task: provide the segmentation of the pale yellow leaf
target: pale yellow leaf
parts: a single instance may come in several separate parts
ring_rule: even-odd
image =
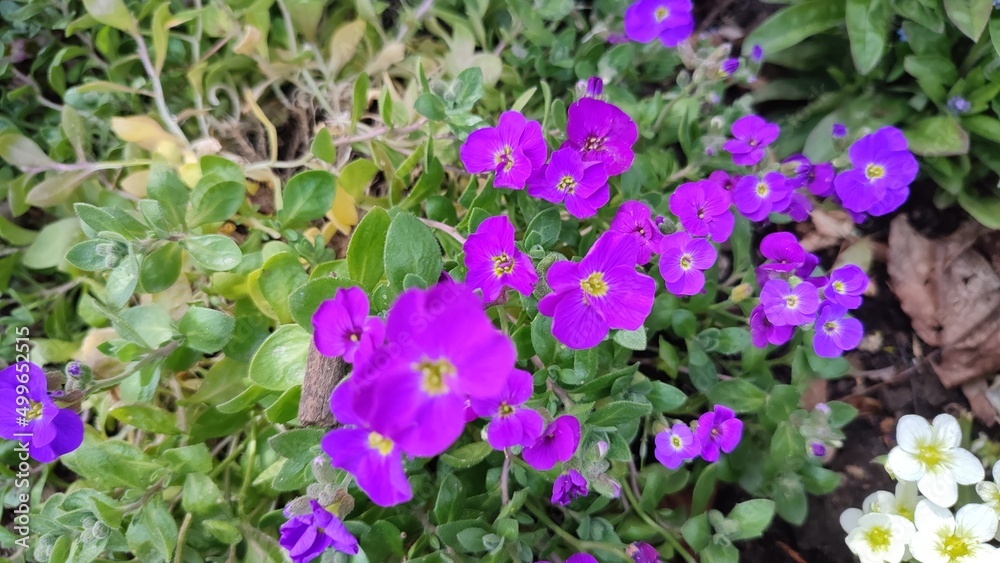
[[[120,185],[123,190],[139,198],[145,198],[147,194],[147,187],[149,176],[149,170],[143,170],[131,174],[122,180],[121,179]]]
[[[55,167],[56,163],[51,159],[31,140],[19,134],[14,133],[0,134],[0,157],[12,165],[22,170],[29,169],[50,169]]]
[[[399,42],[394,42],[386,44],[373,61],[369,64],[365,70],[369,75],[377,74],[387,69],[393,65],[403,60],[405,56],[405,46]]]
[[[339,27],[332,35],[329,47],[330,54],[329,65],[331,75],[336,76],[337,72],[353,57],[360,42],[364,36],[367,25],[365,21],[359,19]]]
[[[113,117],[111,121],[111,127],[115,134],[123,141],[135,143],[146,150],[156,150],[160,142],[167,141],[174,145],[180,145],[177,139],[165,131],[159,123],[151,117],[142,115],[123,117]]]
[[[352,228],[357,224],[359,220],[355,198],[344,190],[338,188],[331,209],[326,215],[335,228],[345,235],[350,233]]]

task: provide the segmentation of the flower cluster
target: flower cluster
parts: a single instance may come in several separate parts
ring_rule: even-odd
[[[26,362],[18,362],[0,371],[0,438],[26,443],[28,454],[37,461],[48,464],[61,456],[77,449],[83,441],[84,425],[79,415],[70,409],[59,407],[53,400],[53,394],[49,393],[46,375],[38,365]]]
[[[742,438],[743,422],[735,417],[735,413],[723,405],[715,405],[714,409],[701,415],[690,427],[679,421],[671,427],[660,432],[655,439],[655,457],[668,469],[678,469],[685,461],[689,461],[699,456],[709,463],[717,461],[721,453],[731,453],[737,446]]]
[[[316,501],[311,499],[310,504],[311,511],[304,514],[292,515],[286,506],[285,515],[288,519],[280,528],[280,545],[285,548],[294,563],[307,563],[314,560],[329,548],[353,555],[358,553],[359,549],[357,540],[345,527],[338,517],[330,512]]]
[[[850,508],[841,515],[840,522],[847,535],[846,542],[851,551],[864,563],[896,563],[911,559],[924,563],[984,563],[997,560],[1000,551],[989,543],[997,532],[1000,515],[993,490],[997,485],[982,480],[985,476],[981,462],[959,446],[962,431],[954,417],[943,413],[929,423],[922,417],[906,414],[897,425],[897,445],[890,453],[885,467],[898,482],[895,492],[877,491],[866,498],[861,509]],[[974,484],[985,504],[966,503],[953,514],[950,508],[958,501],[957,484]],[[1000,467],[998,463],[994,468],[994,479]]]
[[[780,345],[790,340],[795,327],[814,326],[813,346],[817,356],[834,357],[857,346],[863,335],[863,329],[859,320],[846,316],[847,312],[861,305],[861,296],[868,286],[869,280],[860,267],[848,264],[833,270],[828,277],[813,275],[819,261],[816,256],[806,251],[792,233],[778,232],[763,237],[759,252],[767,259],[756,271],[757,282],[761,285],[760,304],[751,311],[750,320],[752,340],[755,346],[763,348],[769,344]]]

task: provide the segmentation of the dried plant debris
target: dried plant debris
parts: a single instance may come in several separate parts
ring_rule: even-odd
[[[903,310],[911,317],[914,330],[927,344],[941,347],[941,360],[933,364],[938,377],[946,387],[962,385],[1000,369],[1000,258],[997,253],[1000,242],[1000,232],[989,230],[975,223],[967,223],[946,238],[928,239],[913,229],[904,215],[892,221],[889,242],[888,269],[892,289],[899,299]],[[964,389],[976,389],[974,385]]]

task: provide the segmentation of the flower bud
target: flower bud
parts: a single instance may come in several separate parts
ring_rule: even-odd
[[[730,300],[735,303],[739,303],[752,296],[753,292],[753,287],[747,283],[742,283],[733,288],[730,296]]]
[[[587,84],[586,95],[589,97],[596,98],[602,95],[603,89],[603,80],[599,77],[590,77]]]

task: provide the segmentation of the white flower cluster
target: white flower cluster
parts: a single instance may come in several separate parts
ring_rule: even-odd
[[[846,544],[862,563],[899,563],[904,560],[924,563],[1000,563],[1000,551],[989,542],[999,538],[1000,503],[1000,461],[993,468],[994,483],[986,481],[982,463],[970,452],[960,447],[962,431],[955,417],[942,413],[930,423],[915,414],[902,417],[897,426],[897,444],[888,455],[885,468],[898,482],[895,492],[879,491],[867,496],[861,509],[850,508],[841,515],[840,522],[847,535]],[[953,513],[951,508],[958,502],[958,484],[975,485],[983,504],[966,504]]]

